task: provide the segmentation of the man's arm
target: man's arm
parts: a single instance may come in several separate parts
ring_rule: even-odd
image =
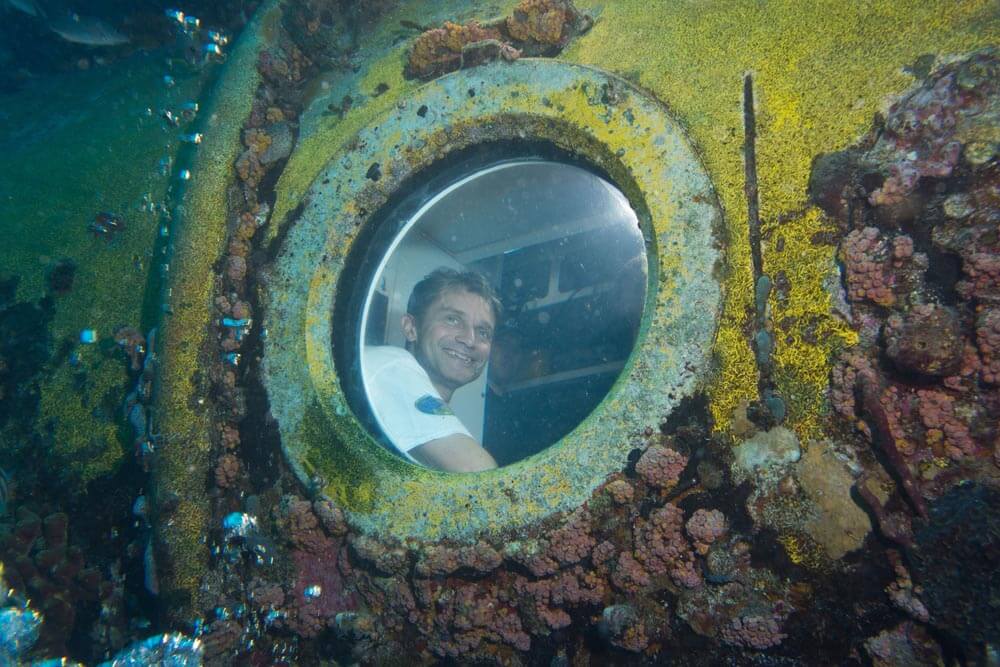
[[[474,472],[497,468],[497,464],[493,457],[474,439],[464,434],[455,434],[432,440],[409,450],[408,454],[421,464],[429,467],[445,471],[458,472]]]

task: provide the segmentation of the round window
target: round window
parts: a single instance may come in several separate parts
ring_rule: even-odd
[[[485,470],[519,461],[560,440],[593,411],[614,384],[634,346],[646,298],[647,258],[638,218],[624,195],[606,179],[581,166],[553,160],[516,158],[449,172],[451,180],[439,178],[415,188],[383,214],[354,290],[356,343],[351,346],[353,378],[347,393],[356,413],[367,416],[367,426],[387,449],[414,463],[439,470],[461,472]]]
[[[262,295],[263,350],[260,373],[287,460],[303,484],[340,504],[361,531],[424,540],[449,539],[471,544],[484,534],[515,530],[586,503],[594,489],[627,465],[637,435],[659,426],[706,379],[721,305],[719,275],[721,213],[711,183],[681,130],[658,101],[605,72],[547,59],[525,59],[445,75],[377,116],[317,171],[283,226]],[[417,435],[394,435],[390,418],[376,410],[395,410]],[[380,370],[391,394],[381,395],[372,361],[400,365]],[[452,425],[430,433],[418,430],[432,417]],[[494,466],[500,469],[476,474],[447,474],[437,469],[480,470]],[[436,453],[423,448],[437,440],[456,445]]]

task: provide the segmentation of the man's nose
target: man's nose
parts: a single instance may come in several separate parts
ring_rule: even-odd
[[[471,348],[475,342],[475,333],[474,328],[470,325],[462,325],[456,334],[456,341]]]

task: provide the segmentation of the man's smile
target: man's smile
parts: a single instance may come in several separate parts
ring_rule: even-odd
[[[470,366],[475,362],[471,356],[462,353],[450,348],[443,348],[445,353],[450,356],[460,361],[466,365]]]

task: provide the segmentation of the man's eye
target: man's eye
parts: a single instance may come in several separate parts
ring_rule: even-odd
[[[486,341],[492,340],[493,332],[487,329],[479,329],[478,334],[480,338]]]
[[[457,324],[459,323],[459,319],[457,316],[453,315],[449,315],[445,317],[448,324]]]

